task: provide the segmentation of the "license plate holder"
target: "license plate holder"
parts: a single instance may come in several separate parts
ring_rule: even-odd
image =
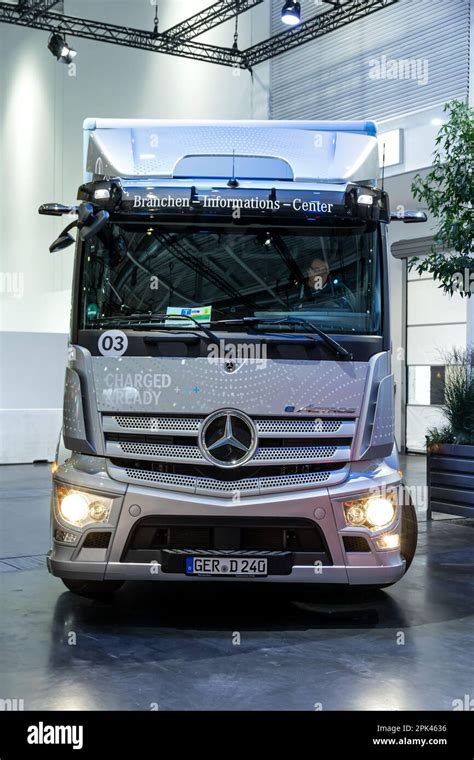
[[[268,573],[268,559],[259,557],[205,557],[187,556],[185,563],[185,571],[186,575],[192,575],[216,577],[232,576],[255,577],[265,577]]]
[[[242,550],[234,551],[219,551],[213,550],[197,552],[192,549],[164,549],[157,553],[156,559],[161,565],[161,569],[164,574],[176,574],[188,577],[206,577],[210,579],[214,577],[234,577],[243,578],[247,577],[256,579],[266,577],[249,574],[232,575],[228,572],[216,576],[187,572],[187,560],[195,558],[220,558],[228,560],[233,558],[256,559],[267,559],[267,576],[291,574],[294,562],[294,554],[288,550],[282,551],[260,552],[251,553]]]

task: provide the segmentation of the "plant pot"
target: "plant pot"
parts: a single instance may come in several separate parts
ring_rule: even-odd
[[[474,518],[474,445],[441,444],[427,449],[427,472],[428,500],[427,519],[430,519],[433,511],[466,517]]]

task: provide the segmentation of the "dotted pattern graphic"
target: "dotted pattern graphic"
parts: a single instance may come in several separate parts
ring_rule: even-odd
[[[64,402],[63,409],[63,428],[64,436],[74,439],[86,439],[83,413],[81,389],[79,375],[72,368],[66,367]]]
[[[372,433],[371,445],[386,445],[393,443],[394,433],[394,404],[393,381],[393,376],[388,376],[382,380],[379,386],[377,404]]]
[[[269,360],[263,369],[254,363],[243,364],[237,373],[226,373],[221,363],[213,364],[203,357],[190,360],[170,357],[148,358],[123,356],[117,359],[105,357],[92,357],[93,371],[99,411],[158,414],[181,413],[206,415],[219,409],[231,407],[241,410],[252,416],[265,415],[280,416],[289,405],[298,409],[311,405],[319,408],[354,408],[354,417],[359,415],[365,384],[368,364],[361,362],[330,362]],[[166,379],[157,393],[145,392],[147,378],[153,381],[155,377]]]

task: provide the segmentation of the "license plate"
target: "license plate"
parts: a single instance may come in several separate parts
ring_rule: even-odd
[[[186,557],[186,574],[191,575],[208,575],[213,576],[240,575],[263,576],[267,575],[267,559],[242,558],[192,557]]]

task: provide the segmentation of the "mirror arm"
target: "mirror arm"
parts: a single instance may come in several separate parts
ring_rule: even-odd
[[[79,235],[82,241],[85,242],[96,235],[106,224],[108,221],[110,216],[108,211],[102,209],[92,216],[92,221],[87,224],[79,223]],[[88,216],[88,222],[90,217]]]
[[[62,231],[56,240],[50,245],[49,250],[50,253],[54,253],[58,250],[57,246],[60,239],[68,235],[69,231],[75,227],[77,227],[78,222],[75,220],[67,225]],[[73,240],[72,236],[70,242],[65,246],[59,246],[62,248],[66,247],[74,242],[74,238]]]
[[[67,225],[64,229],[61,234],[65,234],[75,227],[79,226],[78,225],[78,221],[76,220],[74,220],[74,221]]]
[[[79,207],[77,206],[67,206],[62,204],[56,203],[46,203],[39,206],[38,212],[40,215],[59,216],[72,213],[77,214]]]

